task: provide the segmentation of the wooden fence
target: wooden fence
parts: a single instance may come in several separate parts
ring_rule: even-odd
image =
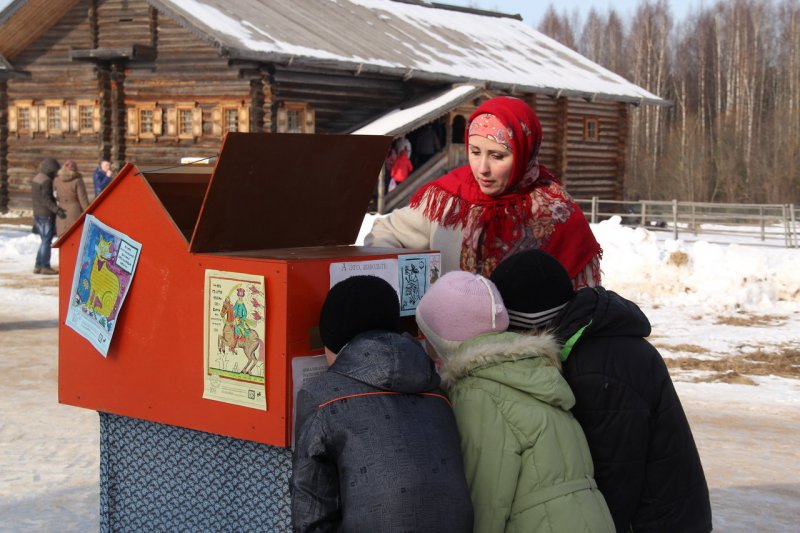
[[[670,201],[628,201],[602,200],[595,196],[590,199],[576,199],[592,224],[614,216],[620,216],[623,224],[640,226],[657,231],[671,231],[675,240],[681,236],[714,235],[737,236],[745,238],[755,238],[766,244],[782,245],[788,247],[798,247],[797,207],[792,204],[730,204]]]

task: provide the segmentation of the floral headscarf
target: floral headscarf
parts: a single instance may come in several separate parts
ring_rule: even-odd
[[[467,122],[465,134],[482,135],[506,146],[513,155],[512,169],[507,188],[500,195],[488,196],[481,191],[468,164],[461,167],[419,189],[411,199],[410,206],[423,208],[426,217],[445,227],[463,226],[463,236],[460,263],[461,269],[489,276],[501,260],[519,251],[532,248],[543,249],[558,258],[574,279],[600,252],[600,247],[594,238],[582,212],[556,179],[537,159],[542,138],[541,124],[531,107],[520,99],[511,97],[495,97],[480,105]],[[596,277],[599,282],[599,270]]]

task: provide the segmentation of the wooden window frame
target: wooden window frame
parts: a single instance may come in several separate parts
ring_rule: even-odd
[[[141,103],[127,107],[128,122],[127,127],[128,136],[134,138],[138,141],[143,139],[156,141],[163,136],[163,109],[156,103]],[[143,132],[141,119],[142,113],[150,110],[153,114],[152,125],[152,131]]]
[[[74,122],[71,122],[71,131],[77,132],[79,134],[94,134],[100,132],[100,108],[96,100],[77,100],[74,107],[75,109],[75,118]],[[81,111],[86,108],[90,109],[91,119],[91,126],[85,126],[82,121]]]
[[[47,137],[54,135],[62,135],[69,131],[69,107],[63,99],[53,100],[44,100],[40,107],[39,126],[40,130],[46,132]],[[51,122],[51,118],[57,118],[58,122],[58,128]],[[51,109],[56,115],[56,117],[51,117]]]
[[[600,133],[600,118],[586,117],[584,119],[583,140],[589,142],[595,142],[599,141]],[[592,132],[592,125],[594,128],[594,132]]]
[[[290,133],[315,133],[315,113],[310,104],[303,102],[283,102],[279,104],[277,112],[277,118],[276,131],[280,133],[289,133],[289,113],[298,113],[300,121],[300,131],[294,131]]]
[[[14,134],[18,136],[23,135],[32,135],[38,131],[38,120],[37,107],[33,104],[33,100],[16,100],[8,106],[8,121],[9,133]],[[26,110],[28,117],[28,123],[26,128],[20,126],[20,110]]]
[[[222,102],[212,110],[212,132],[214,136],[221,137],[232,131],[227,128],[227,123],[225,119],[226,112],[235,112],[238,117],[237,128],[236,132],[250,132],[250,110],[245,101],[233,101],[229,102]]]

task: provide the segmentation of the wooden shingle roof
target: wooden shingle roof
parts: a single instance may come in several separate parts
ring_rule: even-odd
[[[414,0],[146,0],[153,6],[217,48],[223,56],[233,59],[349,71],[354,73],[369,72],[447,83],[474,83],[489,89],[512,90],[593,99],[664,105],[668,102],[617,75],[537,31],[517,17]],[[32,4],[47,4],[47,12],[62,11],[77,0],[15,0],[6,11],[16,5],[17,12],[3,26],[0,13],[0,35]],[[0,53],[12,59],[17,50],[1,36]]]

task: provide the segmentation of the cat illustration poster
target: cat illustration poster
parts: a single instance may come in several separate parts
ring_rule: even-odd
[[[77,262],[74,274],[67,315],[66,324],[86,339],[105,357],[112,339],[118,316],[132,281],[141,250],[141,244],[101,222],[95,216],[87,215],[84,222]]]

